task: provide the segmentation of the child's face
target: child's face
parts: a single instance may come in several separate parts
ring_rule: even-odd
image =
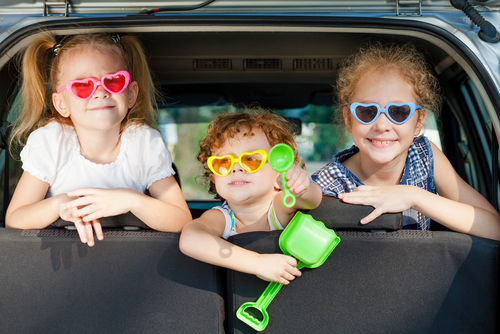
[[[361,154],[366,156],[375,163],[384,165],[397,159],[406,159],[406,153],[413,140],[421,131],[426,113],[417,111],[407,122],[398,125],[390,121],[385,114],[381,114],[373,123],[365,125],[355,120],[348,108],[344,107],[344,119],[348,129],[351,133],[354,142],[360,150]],[[380,70],[366,73],[358,83],[349,103],[376,103],[383,108],[390,103],[412,102],[418,104],[417,98],[411,85],[406,82],[396,70],[384,68]]]
[[[80,100],[73,96],[66,90],[53,94],[53,103],[58,112],[64,117],[70,117],[77,131],[98,131],[102,130],[107,131],[111,129],[120,129],[121,123],[127,114],[130,104],[134,104],[137,97],[138,90],[137,83],[133,80],[121,94],[112,94],[106,91],[99,85],[93,95],[87,100]],[[91,47],[86,46],[76,50],[65,59],[61,65],[59,81],[56,88],[63,87],[67,81],[72,80],[82,79],[90,77],[100,80],[103,75],[115,73],[119,71],[125,70],[125,66],[113,56],[95,52]]]
[[[262,168],[254,173],[247,172],[236,162],[230,172],[227,176],[222,177],[211,174],[210,177],[214,183],[218,194],[229,202],[238,203],[251,203],[252,201],[269,200],[275,196],[275,187],[277,187],[277,177],[280,175],[272,169],[267,161]],[[230,154],[237,158],[242,152],[252,152],[258,150],[263,150],[269,153],[271,146],[262,130],[258,129],[251,129],[255,136],[243,136],[244,133],[248,132],[248,129],[240,129],[240,131],[234,138],[226,139],[222,147],[212,152],[213,155],[220,156]]]

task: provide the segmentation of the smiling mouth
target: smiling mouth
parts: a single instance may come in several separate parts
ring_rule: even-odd
[[[395,140],[390,140],[382,141],[378,140],[368,139],[369,141],[374,143],[377,144],[381,145],[385,145],[395,142]]]
[[[245,181],[235,181],[228,184],[231,185],[244,185],[249,183],[251,182]]]

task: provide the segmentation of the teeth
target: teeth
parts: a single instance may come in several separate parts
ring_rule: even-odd
[[[386,145],[384,144],[388,144],[393,141],[383,141],[371,140],[375,143],[380,144]]]
[[[245,184],[248,182],[241,181],[239,182],[233,182],[232,184],[236,185]]]

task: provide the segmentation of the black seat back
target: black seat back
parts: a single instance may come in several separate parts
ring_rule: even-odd
[[[57,229],[23,231],[0,228],[0,333],[223,333],[225,312],[220,273],[216,267],[191,259],[180,252],[178,245],[179,234],[148,231],[105,231],[103,241],[98,241],[94,247],[90,248],[80,242],[76,232]]]
[[[498,333],[500,329],[499,306],[499,275],[500,243],[453,232],[403,231],[377,233],[344,231],[337,232],[341,242],[323,265],[315,269],[302,269],[303,275],[282,288],[268,308],[270,321],[264,332],[273,333]],[[256,332],[234,316],[239,306],[245,302],[256,301],[268,283],[254,276],[228,270],[228,300],[230,333],[252,333]],[[237,235],[231,238],[235,244],[261,253],[281,252],[278,245],[280,232],[257,232]]]

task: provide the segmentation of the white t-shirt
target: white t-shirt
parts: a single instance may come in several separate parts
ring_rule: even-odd
[[[49,184],[49,188],[46,197],[47,198],[73,190],[86,187],[112,189],[121,187],[133,189],[143,192],[147,189],[156,181],[173,175],[172,160],[170,153],[166,147],[159,132],[145,125],[129,127],[121,134],[120,151],[116,160],[109,164],[96,164],[83,157],[80,152],[80,147],[76,132],[72,126],[62,125],[56,122],[52,122],[34,131],[30,135],[26,145],[21,152],[22,168],[33,176]]]

